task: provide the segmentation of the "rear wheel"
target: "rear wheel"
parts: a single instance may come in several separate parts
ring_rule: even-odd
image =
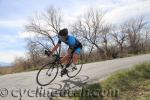
[[[56,77],[58,73],[58,66],[55,64],[47,64],[43,66],[42,66],[38,73],[37,74],[36,80],[39,85],[41,86],[45,86],[50,84]]]
[[[74,66],[72,66],[73,61],[73,57],[71,60],[70,58],[70,66],[66,69],[68,69],[67,76],[70,78],[72,78],[76,76],[81,70],[83,65],[82,58],[82,54],[80,54],[78,60],[77,64]]]

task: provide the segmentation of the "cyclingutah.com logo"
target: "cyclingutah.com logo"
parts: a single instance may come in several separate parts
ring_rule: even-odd
[[[22,98],[27,98],[25,97],[34,98],[49,97],[49,98],[56,97],[118,97],[119,95],[119,90],[117,89],[111,89],[107,90],[95,89],[90,90],[90,89],[83,88],[80,90],[53,90],[50,88],[44,89],[46,88],[40,87],[35,88],[37,89],[17,89],[19,88],[13,89],[9,91],[5,88],[1,88],[0,91],[0,98],[5,98],[9,96],[10,97],[19,98],[17,99],[22,100]]]

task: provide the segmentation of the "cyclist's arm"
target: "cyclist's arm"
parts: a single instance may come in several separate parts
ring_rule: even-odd
[[[60,48],[60,44],[58,43],[53,47],[52,52],[53,54],[57,49],[59,46]]]

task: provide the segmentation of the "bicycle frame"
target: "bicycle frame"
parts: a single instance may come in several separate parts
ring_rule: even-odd
[[[52,56],[53,56],[57,57],[53,59],[55,59],[54,62],[50,62],[50,64],[57,64],[63,66],[62,63],[57,63],[60,62],[61,62],[61,58],[64,58],[59,56],[61,55],[57,54],[53,54]],[[71,62],[72,58],[73,60],[73,54],[72,52],[69,58],[69,63],[68,63],[70,66]]]

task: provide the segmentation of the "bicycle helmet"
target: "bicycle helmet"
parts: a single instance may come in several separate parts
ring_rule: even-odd
[[[60,30],[58,35],[63,36],[67,36],[68,34],[68,30],[69,29],[65,28]]]

